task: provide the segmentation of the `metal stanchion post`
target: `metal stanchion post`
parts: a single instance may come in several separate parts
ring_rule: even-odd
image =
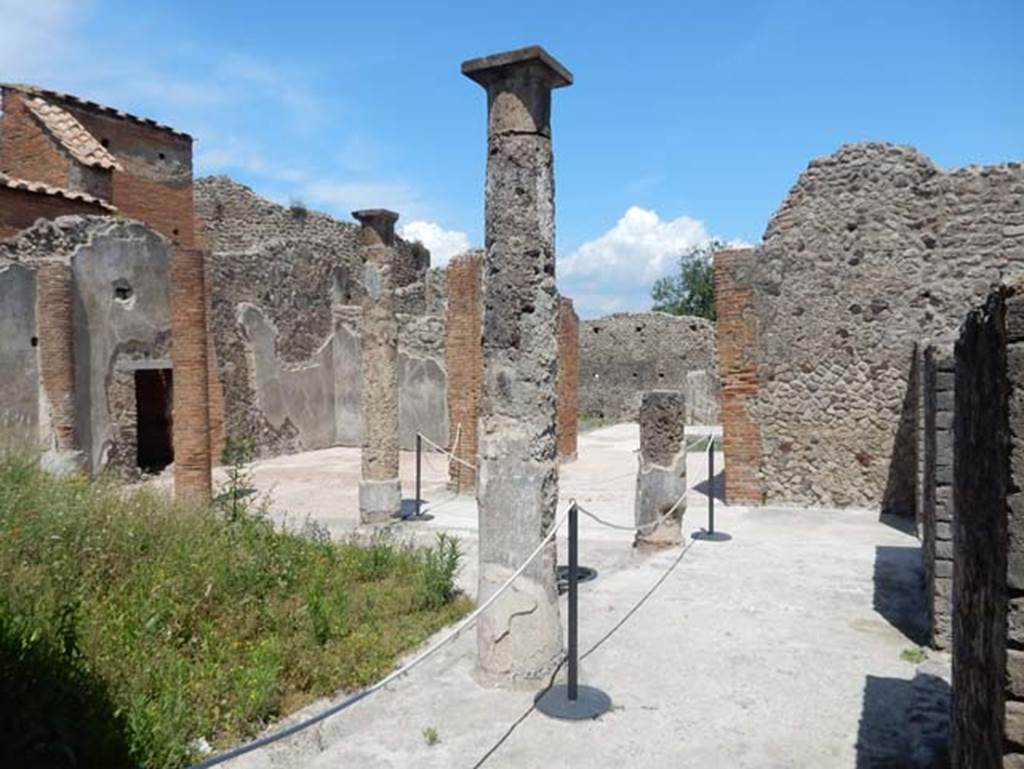
[[[567,659],[568,667],[567,684],[554,686],[538,694],[535,700],[538,710],[551,717],[573,720],[592,719],[606,712],[611,706],[610,697],[604,692],[594,687],[578,684],[578,578],[579,574],[578,553],[578,508],[574,502],[569,511],[568,649]]]
[[[709,519],[708,530],[709,534],[714,535],[714,507],[715,501],[714,478],[714,437],[713,434],[710,438],[707,452],[708,470],[709,498]]]
[[[421,517],[421,465],[422,443],[422,437],[418,431],[416,437],[416,476],[415,485],[416,489],[415,510],[415,517]]]
[[[714,464],[715,436],[710,434],[707,450],[707,479],[706,483],[708,502],[708,524],[707,529],[701,529],[693,534],[694,539],[712,542],[722,542],[731,540],[732,536],[724,532],[715,532],[715,468]]]

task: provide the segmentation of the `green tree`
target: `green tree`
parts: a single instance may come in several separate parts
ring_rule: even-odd
[[[679,270],[677,275],[662,277],[654,283],[651,293],[654,304],[652,310],[671,314],[702,317],[714,321],[716,316],[715,311],[715,291],[713,269],[713,257],[716,252],[725,248],[725,244],[717,239],[703,245],[694,247],[679,256]]]

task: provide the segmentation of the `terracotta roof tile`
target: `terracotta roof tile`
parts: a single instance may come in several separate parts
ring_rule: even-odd
[[[0,172],[0,188],[5,188],[26,191],[39,194],[43,194],[97,205],[111,212],[115,212],[118,210],[106,201],[84,193],[51,186],[38,182],[33,182],[12,177]]]
[[[61,101],[108,114],[123,119],[149,126],[184,138],[193,139],[190,135],[182,131],[147,118],[140,117],[90,100],[83,99],[75,95],[26,84],[6,83],[0,83],[0,87],[19,91],[30,95],[39,96],[56,101]]]
[[[76,160],[84,165],[110,169],[123,170],[114,156],[76,119],[68,112],[36,96],[25,100],[25,103],[32,112]]]

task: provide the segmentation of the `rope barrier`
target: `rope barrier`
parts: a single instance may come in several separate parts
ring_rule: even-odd
[[[618,530],[634,532],[645,534],[656,529],[675,512],[686,498],[688,490],[683,493],[669,509],[657,519],[645,524],[629,526],[614,523],[606,520],[577,504],[578,510],[596,522],[606,527]]]
[[[609,630],[583,653],[580,658],[581,662],[592,654],[618,631],[649,599],[677,568],[697,540],[691,540],[680,552],[666,570],[651,587]],[[542,694],[553,686],[558,674],[566,660],[563,659],[550,677],[548,685],[538,695],[530,705],[508,728],[477,762],[473,764],[472,769],[480,769],[498,750],[508,739],[523,721],[536,710],[536,701]]]
[[[490,596],[456,626],[430,647],[378,682],[313,716],[297,723],[193,765],[188,769],[208,769],[300,732],[346,709],[398,679],[432,656],[449,642],[457,637],[476,621],[511,585],[526,569],[555,535],[568,516],[570,508],[566,508],[534,550],[513,574]]]
[[[446,449],[430,439],[421,433],[420,434],[421,438],[424,442],[433,447],[450,458],[450,460],[461,464],[474,471],[478,470],[476,466],[456,456]]]

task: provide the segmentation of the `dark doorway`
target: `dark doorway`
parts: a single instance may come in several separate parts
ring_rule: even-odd
[[[141,369],[135,371],[135,386],[137,433],[137,466],[145,472],[159,472],[173,462],[172,421],[172,396],[173,390],[172,369]]]

